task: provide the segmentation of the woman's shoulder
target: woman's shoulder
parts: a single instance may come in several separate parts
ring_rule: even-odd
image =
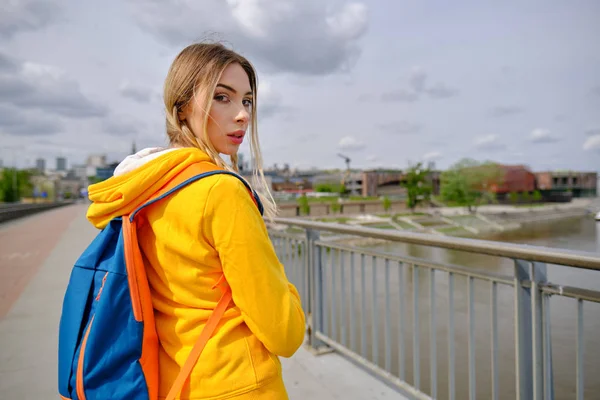
[[[249,196],[250,187],[246,180],[239,175],[226,171],[222,171],[201,178],[191,183],[181,191],[183,196],[196,199],[201,198],[211,199],[215,197],[222,201],[231,196],[234,197],[242,195]]]

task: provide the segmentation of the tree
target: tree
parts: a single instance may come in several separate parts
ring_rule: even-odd
[[[432,191],[432,186],[429,181],[430,173],[431,172],[428,168],[424,168],[420,162],[415,165],[411,166],[406,173],[404,182],[400,184],[407,189],[407,205],[409,209],[414,212],[414,210],[419,203],[430,200]]]
[[[315,185],[315,190],[316,192],[327,193],[343,193],[345,190],[344,186],[339,183],[320,183]]]
[[[479,162],[475,160],[466,158],[461,160],[442,173],[441,178],[441,196],[443,201],[453,203],[467,208],[469,212],[474,213],[483,202],[490,202],[495,200],[495,196],[494,189],[502,184],[504,174],[502,170],[498,165],[491,162]]]
[[[0,175],[0,201],[9,202],[17,202],[23,197],[31,197],[33,192],[33,186],[30,180],[31,172],[24,170],[17,170],[13,168],[5,168]]]
[[[540,191],[539,190],[535,190],[533,194],[533,201],[537,203],[541,202],[542,200],[542,195]]]
[[[519,201],[519,194],[516,192],[510,192],[509,195],[509,199],[510,203],[515,204],[517,204]]]

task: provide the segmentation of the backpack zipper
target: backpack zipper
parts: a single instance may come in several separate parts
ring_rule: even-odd
[[[78,362],[76,376],[76,387],[77,395],[79,400],[86,400],[83,378],[84,373],[83,368],[84,368],[85,354],[87,343],[95,317],[95,313],[91,319],[85,333],[81,346]],[[94,301],[99,302],[105,284],[108,276],[109,272],[106,272],[102,280],[102,284]]]

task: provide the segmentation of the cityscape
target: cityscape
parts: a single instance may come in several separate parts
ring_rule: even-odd
[[[351,159],[344,155],[340,155],[346,162],[346,169],[341,161],[339,170],[322,170],[315,168],[304,170],[291,168],[288,164],[265,167],[264,174],[276,199],[281,201],[292,200],[304,195],[310,197],[321,196],[342,185],[345,189],[340,193],[339,188],[332,191],[342,195],[361,196],[367,198],[388,196],[393,199],[406,199],[406,174],[410,167],[404,170],[379,168],[359,170],[351,168]],[[32,190],[19,194],[19,199],[26,202],[41,198],[49,200],[85,198],[89,184],[100,182],[111,177],[120,160],[108,160],[106,154],[88,154],[85,164],[71,165],[66,157],[62,156],[49,160],[42,158],[35,159],[35,167],[22,169],[29,172],[29,182]],[[544,201],[555,202],[563,202],[575,198],[592,198],[598,196],[599,177],[597,171],[534,171],[525,165],[507,165],[498,161],[497,165],[502,172],[501,184],[492,189],[497,201],[508,202],[510,193],[532,193],[539,191]],[[442,171],[435,168],[435,163],[430,162],[426,167],[429,181],[432,185],[432,193],[435,197],[440,194],[441,183],[440,179]],[[251,180],[250,164],[241,152],[239,156],[238,168],[241,175]],[[131,149],[131,154],[135,154],[137,150],[134,142]],[[4,170],[0,159],[0,174]]]
[[[600,4],[599,0],[526,2],[311,0],[120,1],[8,0],[0,6],[0,395],[12,399],[124,399],[431,400],[580,400],[600,398],[600,326]],[[197,164],[207,159],[189,147],[201,148],[216,165]],[[220,171],[204,172],[206,168],[234,169],[242,179]],[[153,150],[169,146],[189,148],[166,154]],[[252,167],[257,158],[264,164],[258,177]]]

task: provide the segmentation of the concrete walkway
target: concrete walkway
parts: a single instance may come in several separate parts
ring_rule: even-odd
[[[57,348],[57,331],[64,293],[73,263],[98,232],[85,219],[86,205],[70,206],[77,214],[65,231],[60,235],[53,248],[35,272],[4,317],[0,316],[0,399],[58,399],[56,366]],[[393,399],[401,400],[405,398],[335,353],[316,357],[301,348],[292,359],[282,359],[285,380],[291,400],[324,399],[366,400]],[[23,228],[26,221],[62,211],[54,210],[0,227],[4,233]],[[8,263],[0,268],[11,268]],[[0,292],[0,299],[7,295]]]

